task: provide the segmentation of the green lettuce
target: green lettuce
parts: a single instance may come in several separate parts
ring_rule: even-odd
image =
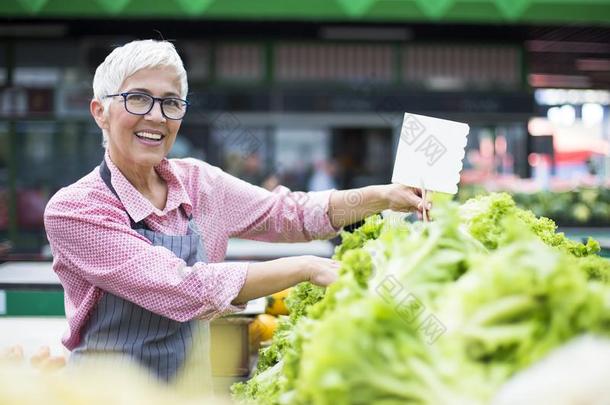
[[[610,262],[596,255],[600,245],[591,239],[585,244],[572,241],[557,231],[554,222],[518,208],[508,194],[492,194],[470,200],[461,206],[450,202],[435,204],[433,223],[406,223],[372,217],[352,233],[343,233],[343,244],[336,249],[335,258],[341,261],[338,280],[325,290],[305,282],[294,288],[287,301],[292,315],[281,320],[271,346],[261,351],[257,371],[247,383],[234,386],[235,397],[242,403],[255,404],[486,404],[501,385],[517,372],[540,360],[551,350],[584,333],[607,335],[610,331]]]

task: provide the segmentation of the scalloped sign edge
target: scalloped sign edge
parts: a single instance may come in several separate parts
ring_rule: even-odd
[[[457,194],[460,174],[463,168],[463,160],[465,156],[465,149],[470,128],[468,124],[455,121],[409,113],[405,113],[403,120],[395,161],[392,179],[392,183],[400,183],[419,188],[423,185],[428,190],[453,194]]]

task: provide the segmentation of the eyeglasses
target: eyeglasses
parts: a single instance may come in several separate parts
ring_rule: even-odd
[[[190,103],[186,100],[171,97],[167,98],[157,98],[145,93],[135,92],[123,92],[125,93],[107,95],[103,98],[122,96],[124,100],[124,105],[127,112],[136,115],[146,115],[151,111],[154,105],[155,101],[159,102],[163,116],[168,119],[173,120],[181,120],[185,115]]]

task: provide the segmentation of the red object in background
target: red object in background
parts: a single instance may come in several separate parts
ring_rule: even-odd
[[[28,189],[30,190],[17,190],[17,222],[19,227],[23,229],[27,229],[31,230],[36,229],[42,229],[44,225],[43,217],[47,199],[42,190]]]
[[[579,132],[578,136],[567,134],[562,135],[559,132],[554,138],[555,159],[558,164],[565,163],[571,164],[578,163],[585,163],[587,159],[591,158],[593,155],[606,156],[610,153],[610,145],[606,140]]]
[[[563,163],[584,163],[596,153],[589,151],[580,150],[580,151],[556,152],[555,159],[558,164]]]

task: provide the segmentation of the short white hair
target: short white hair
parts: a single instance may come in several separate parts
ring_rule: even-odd
[[[188,91],[187,75],[182,60],[171,42],[165,41],[150,40],[136,40],[114,49],[97,68],[93,80],[93,97],[101,102],[104,108],[104,115],[108,114],[108,108],[112,99],[103,96],[118,93],[125,79],[142,69],[164,67],[171,67],[175,69],[180,83],[180,97],[185,99]],[[103,147],[107,146],[107,135],[103,129]]]

